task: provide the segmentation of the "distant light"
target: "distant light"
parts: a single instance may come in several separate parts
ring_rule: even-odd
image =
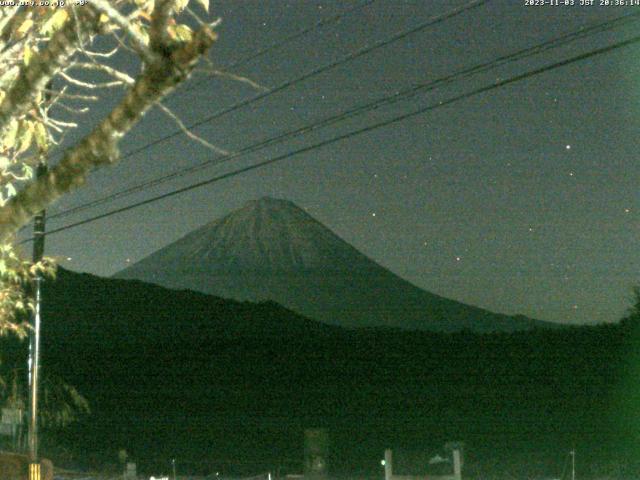
[[[376,215],[375,211],[374,213],[373,211],[372,216],[375,217]]]
[[[67,257],[67,259],[66,257],[67,261],[71,261],[72,259],[72,257]]]
[[[382,466],[385,466],[386,465],[386,461],[383,459],[384,460],[380,460],[382,461],[380,462]]]
[[[454,257],[457,259],[455,260],[459,262],[461,259],[461,257],[459,256]]]
[[[566,145],[566,149],[569,150],[571,149],[571,145],[567,144],[569,145]]]

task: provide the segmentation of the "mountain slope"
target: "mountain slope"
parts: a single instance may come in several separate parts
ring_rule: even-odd
[[[116,278],[137,279],[175,289],[190,289],[233,299],[255,301],[272,300],[306,316],[326,323],[349,327],[389,326],[410,329],[445,331],[468,329],[475,331],[508,331],[553,325],[519,316],[501,315],[441,297],[418,288],[372,261],[290,201],[266,198],[247,203],[243,208],[198,229],[116,274]]]

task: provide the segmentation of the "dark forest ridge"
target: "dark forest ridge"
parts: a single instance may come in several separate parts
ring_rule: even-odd
[[[329,428],[335,448],[331,468],[351,472],[363,469],[379,472],[379,455],[390,445],[433,449],[452,437],[466,442],[470,468],[482,461],[527,463],[532,451],[537,459],[556,462],[559,452],[573,445],[585,456],[639,458],[620,449],[637,447],[624,436],[637,431],[628,419],[637,418],[637,357],[633,330],[638,322],[490,334],[410,332],[390,328],[344,329],[304,318],[272,302],[258,304],[227,300],[187,290],[175,291],[137,281],[101,278],[60,269],[56,280],[45,282],[43,312],[42,349],[46,375],[59,374],[88,398],[93,413],[52,442],[69,447],[80,459],[94,458],[112,462],[117,448],[126,448],[141,466],[160,467],[176,455],[187,470],[210,472],[221,468],[220,459],[235,459],[229,470],[249,474],[272,468],[274,458],[298,472],[302,454],[302,429],[319,425]],[[509,471],[511,463],[498,467]]]
[[[357,250],[292,202],[268,197],[246,203],[244,207],[201,227],[116,274],[115,278],[136,279],[174,289],[188,289],[232,299],[255,301],[272,300],[303,315],[326,323],[350,328],[384,326],[415,330],[456,331],[466,329],[480,332],[517,330],[557,325],[524,317],[499,314],[442,297],[420,289],[381,266]]]

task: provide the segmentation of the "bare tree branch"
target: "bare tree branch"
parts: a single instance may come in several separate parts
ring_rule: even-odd
[[[118,48],[117,47],[107,52],[96,52],[85,49],[84,49],[83,53],[91,57],[108,58],[112,57],[114,54],[118,52]]]
[[[60,91],[45,89],[46,92],[49,92],[57,96],[57,98],[65,98],[71,100],[98,101],[99,97],[93,95],[73,94],[66,93],[66,87]]]
[[[76,62],[69,67],[70,69],[75,68],[79,68],[83,69],[90,70],[100,71],[116,79],[129,85],[132,85],[135,81],[135,79],[125,73],[110,66],[101,63],[87,62]]]
[[[68,128],[77,128],[78,124],[74,122],[66,122],[49,118],[49,119],[46,120],[46,123],[51,126],[63,127]]]
[[[88,89],[93,89],[108,88],[124,86],[125,82],[118,80],[110,82],[95,83],[85,82],[72,77],[64,72],[60,72],[59,75],[71,84],[80,87]]]
[[[170,42],[167,29],[171,15],[171,10],[174,5],[174,0],[155,0],[151,21],[150,30],[150,46],[153,51],[164,55],[163,49],[169,46]]]
[[[73,114],[83,114],[88,112],[89,108],[87,107],[75,108],[65,104],[63,102],[59,102],[55,105],[60,108],[61,108],[66,111]]]
[[[223,70],[219,70],[214,68],[200,68],[195,71],[209,74],[215,76],[226,78],[243,83],[247,84],[253,88],[260,91],[267,91],[270,89],[262,85],[247,77],[231,73]]]
[[[9,31],[9,25],[11,21],[18,12],[18,5],[8,6],[2,9],[2,14],[0,20],[0,38],[4,39],[8,34],[5,32]]]
[[[143,36],[134,29],[130,21],[117,10],[106,0],[92,0],[91,5],[100,12],[105,14],[108,18],[125,32],[131,41],[134,49],[146,63],[154,63],[156,54],[150,50]]]
[[[46,174],[26,186],[0,210],[0,242],[4,242],[38,212],[44,209],[64,194],[84,183],[90,170],[114,163],[119,159],[118,142],[142,117],[147,110],[175,88],[178,84],[186,79],[201,56],[206,53],[216,37],[215,33],[206,27],[197,31],[191,42],[179,44],[152,64],[147,64],[135,83],[127,92],[124,98],[101,123],[77,145],[66,151],[60,162]]]
[[[29,13],[28,9],[25,7],[21,7],[11,6],[5,11],[6,19],[7,19],[0,32],[0,47],[3,47],[9,40],[13,31],[15,30],[15,26],[23,22],[28,17]]]
[[[77,49],[76,26],[74,20],[69,19],[63,27],[53,35],[45,50],[34,56],[29,64],[22,67],[18,77],[0,105],[0,129],[4,127],[10,119],[25,112],[30,105],[32,98],[36,92],[42,90],[46,85],[62,68]],[[83,28],[90,30],[97,29],[96,16],[91,13],[92,9],[83,9]]]
[[[230,155],[230,152],[214,145],[192,132],[182,121],[177,115],[166,106],[160,102],[155,105],[160,109],[175,122],[185,135],[196,142],[217,153],[221,155]]]

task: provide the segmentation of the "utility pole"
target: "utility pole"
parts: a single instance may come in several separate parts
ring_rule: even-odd
[[[31,316],[31,329],[29,341],[29,357],[28,361],[29,371],[29,394],[28,411],[29,415],[28,426],[28,451],[30,464],[29,471],[29,480],[40,480],[40,467],[38,455],[38,395],[40,360],[40,335],[41,313],[41,293],[42,276],[37,272],[33,286],[34,310]],[[34,217],[33,264],[41,261],[44,253],[45,229],[45,211],[43,210]],[[47,173],[47,164],[42,160],[38,165],[36,171],[36,178],[40,178]]]
[[[572,449],[570,453],[572,461],[572,480],[575,480],[575,449]]]
[[[32,291],[34,298],[34,308],[31,318],[31,329],[29,337],[28,380],[29,393],[28,412],[28,445],[29,467],[28,480],[41,480],[41,473],[38,448],[38,402],[40,359],[40,338],[42,283],[43,279],[41,273],[36,272]],[[33,242],[33,249],[32,260],[34,264],[41,261],[44,255],[45,239],[45,227],[46,213],[44,209],[34,217]],[[46,150],[40,150],[40,159],[36,171],[36,179],[40,178],[48,173]],[[51,100],[52,80],[47,83],[44,95],[45,116]]]

